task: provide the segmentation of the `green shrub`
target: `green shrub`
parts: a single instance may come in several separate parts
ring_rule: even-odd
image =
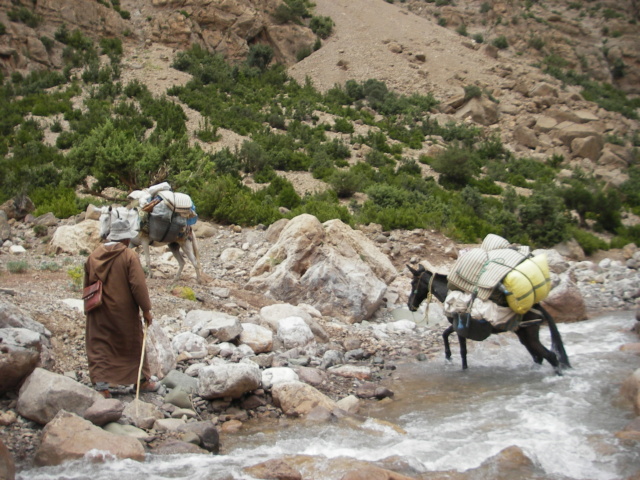
[[[317,16],[313,16],[310,21],[309,26],[313,32],[319,37],[323,39],[328,38],[331,34],[334,26],[334,22],[330,17],[324,16],[321,17]]]
[[[537,36],[531,35],[528,42],[528,46],[535,49],[539,51],[542,51],[546,43],[542,38]]]
[[[472,36],[473,39],[476,43],[481,44],[484,42],[484,38],[482,34],[478,33]]]
[[[250,47],[246,62],[249,67],[253,67],[257,68],[262,71],[265,71],[272,60],[274,55],[272,47],[268,45],[264,44],[255,44]]]
[[[36,14],[32,11],[25,7],[18,8],[13,8],[7,12],[7,16],[11,21],[23,23],[31,28],[35,28],[40,25],[42,21],[42,17]]]
[[[39,270],[46,271],[55,272],[59,271],[62,267],[58,264],[55,262],[44,262],[38,266]]]
[[[571,228],[570,233],[572,236],[578,243],[583,250],[586,255],[591,255],[598,250],[609,250],[609,244],[605,241],[594,235],[582,229],[576,228]]]
[[[71,267],[66,272],[70,280],[70,286],[72,290],[77,291],[81,291],[84,279],[84,269],[82,265]]]
[[[473,98],[480,98],[482,95],[482,91],[480,87],[476,85],[466,85],[468,86],[464,86],[464,97],[465,101],[471,100]]]
[[[29,265],[26,260],[20,260],[18,261],[9,261],[6,263],[6,267],[9,272],[13,274],[18,274],[25,273],[29,270]]]
[[[195,301],[197,300],[195,292],[189,287],[177,286],[179,287],[175,287],[170,291],[173,295],[186,300]]]
[[[56,187],[42,187],[35,189],[30,193],[30,197],[36,206],[35,217],[51,211],[57,218],[66,218],[80,213],[80,208],[76,202],[76,198],[74,190],[70,188]]]
[[[502,35],[499,36],[492,40],[492,45],[497,48],[500,49],[507,49],[509,46],[506,36]]]
[[[44,46],[47,51],[50,52],[53,47],[54,44],[54,40],[49,37],[45,36],[41,36],[40,39],[41,42]]]
[[[464,23],[460,25],[456,30],[457,33],[462,36],[468,36],[468,33],[466,25]]]
[[[48,233],[48,227],[45,225],[41,225],[37,224],[39,225],[34,225],[33,230],[36,236],[39,237],[43,237],[47,235]]]
[[[122,42],[120,38],[114,37],[116,38],[101,38],[99,44],[102,50],[102,54],[106,54],[110,57],[118,57],[122,56],[123,52]]]
[[[296,60],[299,62],[311,55],[312,51],[312,47],[306,46],[296,52]]]
[[[432,166],[440,175],[440,183],[454,188],[461,188],[468,184],[476,173],[480,173],[476,162],[475,153],[471,150],[454,145],[450,145],[447,149],[433,159]]]
[[[348,198],[358,191],[360,191],[363,184],[363,179],[357,174],[350,170],[345,171],[337,169],[329,179],[329,183],[339,198]]]
[[[1,21],[0,23],[0,35],[2,35],[6,34],[6,27]]]

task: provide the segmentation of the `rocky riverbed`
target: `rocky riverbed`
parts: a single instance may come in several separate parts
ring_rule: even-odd
[[[428,324],[402,319],[397,310],[406,304],[410,278],[405,265],[422,261],[445,271],[468,246],[458,245],[437,232],[423,230],[384,232],[372,226],[361,230],[371,244],[390,260],[398,274],[387,286],[384,302],[367,321],[349,323],[349,315],[324,315],[311,306],[280,302],[249,285],[252,269],[275,242],[272,229],[203,224],[199,239],[200,260],[205,281],[201,285],[195,282],[195,270],[188,264],[181,280],[172,281],[177,265],[164,248],[151,249],[154,277],[148,280],[155,318],[155,328],[159,328],[170,342],[186,331],[185,323],[199,310],[235,319],[241,324],[263,326],[271,321],[270,316],[290,316],[293,312],[304,317],[313,337],[304,345],[287,344],[288,339],[275,335],[271,348],[257,355],[247,345],[237,341],[215,341],[205,345],[205,355],[197,354],[197,348],[181,346],[171,373],[178,383],[201,374],[210,364],[256,365],[262,370],[284,368],[295,373],[300,382],[309,385],[345,411],[358,412],[358,403],[380,401],[394,393],[379,386],[380,382],[392,373],[397,363],[428,361],[442,355],[441,335],[443,321],[438,304],[431,308]],[[48,227],[48,237],[36,237],[32,223],[9,220],[12,235],[0,251],[0,303],[17,308],[50,331],[50,345],[40,360],[47,370],[84,385],[90,385],[84,348],[84,316],[78,308],[79,286],[75,273],[84,262],[87,252],[56,253],[50,247],[51,237],[62,222],[57,221]],[[565,246],[548,251],[557,299],[550,298],[555,316],[568,321],[580,320],[604,311],[637,309],[640,251],[633,245],[588,259]],[[203,398],[197,393],[190,395],[190,409],[166,401],[166,395],[177,389],[175,383],[164,384],[158,392],[142,394],[143,402],[153,405],[164,419],[186,419],[186,423],[211,422],[220,436],[219,447],[223,453],[225,435],[233,435],[245,422],[276,419],[301,413],[288,411],[280,394],[262,385],[237,398]],[[0,398],[0,429],[2,438],[20,469],[31,466],[42,440],[42,424],[18,414],[18,391],[7,392]],[[167,444],[174,448],[188,448],[184,444],[203,449],[202,439],[173,428],[147,428],[144,444],[148,451],[167,452]],[[114,391],[114,397],[127,406],[135,397],[129,390]],[[181,447],[167,442],[179,439]]]

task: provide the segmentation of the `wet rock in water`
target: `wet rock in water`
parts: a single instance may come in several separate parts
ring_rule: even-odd
[[[43,466],[58,465],[66,461],[83,458],[89,451],[94,450],[107,453],[122,459],[126,458],[140,461],[144,461],[145,451],[140,442],[134,438],[112,434],[100,428],[72,413],[61,411],[54,419],[45,426],[40,445],[36,453],[35,460],[36,465]]]
[[[358,386],[356,390],[356,396],[360,398],[374,398],[381,399],[394,396],[394,392],[385,387],[378,386],[377,384],[370,382],[366,382]]]
[[[285,461],[281,459],[273,459],[256,465],[244,468],[243,471],[256,478],[263,479],[294,480],[302,480],[302,476],[300,472],[291,466]]]
[[[334,401],[310,385],[305,384],[301,382],[286,382],[277,384],[272,389],[272,393],[274,404],[282,409],[285,414],[289,416],[302,416],[308,414],[315,406],[321,406],[332,412],[336,406]]]
[[[576,284],[570,279],[568,275],[562,275],[560,284],[553,289],[542,303],[545,308],[556,322],[573,322],[587,319],[586,306],[581,293]]]
[[[209,421],[203,421],[201,422],[194,422],[188,423],[179,427],[177,431],[188,433],[186,432],[194,433],[198,436],[201,446],[208,451],[214,453],[218,453],[220,447],[219,434],[213,422]]]
[[[469,479],[480,478],[490,478],[493,480],[512,480],[516,471],[519,478],[537,478],[540,473],[532,460],[524,453],[520,447],[515,446],[511,446],[504,449],[494,456],[487,459],[478,468],[466,471]]]
[[[346,473],[340,480],[415,480],[410,477],[405,476],[392,471],[372,466],[364,466]]]
[[[637,417],[628,424],[620,431],[616,433],[616,437],[623,441],[640,442],[640,416]]]
[[[635,372],[626,379],[624,381],[621,387],[621,395],[632,404],[636,415],[640,415],[640,369],[636,369]]]
[[[170,439],[156,447],[152,451],[153,454],[161,455],[196,454],[209,454],[210,452],[192,443],[187,442],[174,439]]]

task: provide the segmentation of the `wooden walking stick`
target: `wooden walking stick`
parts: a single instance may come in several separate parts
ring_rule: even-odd
[[[140,383],[143,365],[146,345],[147,332],[148,328],[148,322],[144,319],[145,325],[143,335],[142,349],[140,362],[137,379],[136,392],[136,415],[138,415],[139,403],[138,401],[139,397],[140,387]]]

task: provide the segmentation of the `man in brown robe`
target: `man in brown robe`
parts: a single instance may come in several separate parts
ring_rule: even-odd
[[[96,389],[105,397],[110,397],[109,386],[137,384],[143,341],[143,327],[140,317],[140,309],[147,325],[152,324],[151,303],[143,270],[138,257],[134,251],[128,248],[132,236],[129,221],[118,219],[113,222],[106,243],[96,248],[88,258],[85,264],[84,287],[88,286],[99,280],[103,282],[102,305],[87,313],[86,330],[86,345],[89,367],[90,378]],[[145,356],[142,369],[142,380],[141,391],[155,390],[156,385],[150,382],[150,370]]]

